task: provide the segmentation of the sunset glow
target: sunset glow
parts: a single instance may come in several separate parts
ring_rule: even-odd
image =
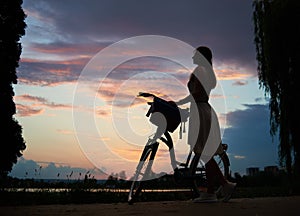
[[[213,49],[213,67],[218,80],[218,85],[211,94],[210,102],[217,112],[223,135],[223,141],[229,144],[228,153],[232,162],[232,172],[245,172],[246,167],[255,165],[261,167],[277,163],[277,145],[272,142],[269,134],[267,101],[262,90],[258,87],[251,19],[251,2],[245,1],[231,3],[220,1],[194,1],[187,3],[183,1],[172,1],[172,13],[166,3],[156,1],[148,2],[150,8],[157,11],[155,16],[150,12],[145,11],[141,17],[141,2],[134,5],[123,5],[125,1],[117,7],[110,1],[72,1],[72,6],[66,6],[66,1],[43,1],[24,0],[23,7],[27,15],[26,21],[27,25],[26,34],[22,39],[22,52],[18,74],[18,84],[14,85],[15,94],[14,99],[17,109],[16,117],[22,126],[27,147],[19,163],[24,167],[21,172],[16,165],[11,175],[23,178],[25,172],[30,172],[36,164],[46,168],[51,166],[58,172],[68,172],[76,168],[81,172],[92,170],[97,178],[104,178],[113,172],[117,173],[125,170],[128,177],[132,175],[144,145],[149,137],[156,129],[145,115],[148,109],[147,100],[136,96],[140,92],[150,92],[167,100],[177,101],[188,94],[186,85],[193,67],[192,60],[192,52],[186,53],[177,45],[165,50],[170,44],[159,44],[160,50],[146,44],[142,47],[140,43],[125,44],[132,49],[118,49],[96,61],[96,56],[109,47],[125,39],[145,35],[160,35],[177,40],[180,45],[185,43],[192,47],[207,45]],[[157,171],[172,172],[167,147],[161,144],[156,163]],[[172,135],[176,144],[175,148],[178,159],[184,160],[189,148],[186,144],[186,133],[182,139],[178,138],[178,128]],[[129,58],[106,73],[112,61],[125,58]],[[263,146],[261,151],[269,152],[266,157],[259,153],[254,157],[257,146]],[[56,174],[51,176],[42,173],[40,177],[57,178]],[[236,4],[240,13],[235,13],[232,4]],[[215,4],[223,10],[215,11]],[[170,56],[178,61],[166,58],[162,56]],[[168,19],[167,13],[173,19]]]

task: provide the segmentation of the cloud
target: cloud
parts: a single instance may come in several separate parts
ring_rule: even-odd
[[[239,81],[235,81],[232,85],[237,86],[243,86],[248,84],[248,81],[244,81],[238,80]]]
[[[110,106],[123,107],[137,106],[145,103],[145,99],[135,97],[140,92],[150,92],[167,99],[173,100],[186,95],[187,94],[186,85],[190,72],[176,63],[168,61],[164,59],[153,57],[143,57],[126,62],[122,64],[108,74],[108,76],[101,80],[101,85],[97,92],[100,99],[106,102],[106,104]],[[101,106],[99,109],[99,114],[106,115],[108,111]]]
[[[57,129],[56,131],[61,134],[68,135],[73,135],[74,133],[75,132],[71,130],[67,130]]]
[[[17,115],[21,117],[27,117],[35,115],[39,115],[43,113],[45,109],[41,108],[32,108],[31,106],[19,104],[16,104]]]
[[[95,168],[93,169],[88,169],[76,167],[72,167],[67,165],[51,162],[42,162],[44,161],[37,162],[33,160],[28,160],[22,157],[21,157],[15,165],[14,165],[12,170],[9,175],[13,177],[22,178],[46,179],[76,179],[74,180],[80,179],[84,179],[85,175],[91,178],[94,177],[98,179],[106,179],[107,175],[101,171]]]
[[[225,63],[217,62],[214,67],[215,72],[220,80],[237,80],[250,78],[254,76],[253,73],[253,69],[239,64],[240,63],[228,63],[230,62]]]
[[[18,79],[21,83],[29,85],[50,86],[54,86],[66,83],[76,82],[85,64],[88,62],[89,58],[83,58],[68,60],[56,60],[58,61],[50,60],[43,60],[22,58],[21,61],[20,66],[18,70]]]
[[[249,130],[250,132],[255,131],[262,129],[264,131],[262,132],[267,132],[269,133],[268,129],[269,117],[269,110],[268,105],[258,104],[244,104],[245,109],[241,110],[237,110],[232,112],[227,113],[228,123],[232,128],[240,128],[242,127]]]
[[[258,167],[272,165],[278,165],[278,137],[274,137],[274,141],[270,135],[269,116],[269,112],[268,105],[262,104],[244,104],[245,109],[231,112],[227,114],[227,123],[230,127],[225,130],[223,142],[229,144],[228,152],[230,156],[231,164],[231,168],[236,171],[244,172],[247,167],[254,165]]]
[[[42,97],[32,96],[33,95],[23,94],[25,95],[20,95],[14,97],[18,103],[16,105],[17,110],[17,114],[22,117],[25,117],[42,114],[45,110],[45,108],[56,109],[72,109],[73,107],[72,105],[66,104],[60,104],[48,101],[48,100]]]
[[[105,117],[111,115],[111,111],[109,110],[108,110],[102,106],[96,109],[96,115],[100,117]]]
[[[37,53],[60,54],[65,55],[74,53],[79,54],[78,50],[82,50],[81,54],[89,54],[97,51],[97,48],[89,46],[93,44],[110,44],[121,39],[138,35],[153,34],[163,35],[177,38],[190,44],[196,47],[200,45],[207,45],[211,47],[213,51],[215,59],[221,62],[230,62],[230,64],[235,64],[252,69],[247,72],[256,76],[255,50],[253,33],[252,14],[252,5],[251,1],[244,1],[230,0],[226,1],[212,0],[205,0],[201,1],[193,0],[187,2],[178,0],[172,0],[160,1],[156,0],[144,2],[133,0],[122,1],[108,0],[100,1],[92,0],[88,2],[84,2],[79,0],[69,1],[44,1],[25,0],[23,5],[28,17],[28,23],[27,34],[32,36],[24,39],[28,42],[26,47]]]
[[[33,102],[42,103],[46,103],[48,102],[45,98],[41,97],[33,96],[26,94],[22,95],[20,95],[15,97],[16,99],[24,101]]]
[[[109,85],[103,86],[98,91],[99,98],[105,101],[107,105],[122,108],[126,108],[145,104],[148,99],[140,98],[136,97],[139,92],[149,92],[154,94],[167,100],[177,100],[185,96],[187,92],[185,84],[181,83],[175,78],[170,78],[163,77],[158,74],[153,76],[151,79],[149,77],[143,81],[133,79],[121,82],[122,81],[108,80],[106,81],[113,83],[113,85]],[[101,108],[103,113],[103,108]]]
[[[30,51],[40,53],[47,54],[58,55],[67,58],[79,56],[87,57],[91,57],[102,49],[108,45],[109,44],[97,43],[95,42],[91,44],[83,43],[74,43],[59,41],[53,41],[55,42],[47,43],[30,43],[29,47],[28,47]]]
[[[23,6],[28,16],[27,21],[28,25],[23,42],[23,52],[18,72],[19,82],[30,85],[53,86],[69,83],[75,83],[80,75],[80,73],[89,60],[99,51],[108,45],[131,36],[147,34],[158,34],[178,38],[196,47],[200,45],[210,46],[213,51],[217,74],[219,79],[245,79],[251,76],[257,76],[252,31],[252,7],[250,2],[244,2],[233,0],[226,1],[208,0],[200,1],[192,0],[188,2],[177,0],[173,1],[167,0],[162,2],[157,0],[144,3],[135,0],[119,1],[110,0],[98,1],[92,0],[87,3],[79,0],[69,1],[42,1],[24,0]],[[153,59],[144,60],[142,61],[134,60],[120,66],[111,73],[109,78],[117,80],[123,80],[147,71],[157,71],[171,73],[177,72],[176,77],[181,80],[187,80],[186,73],[179,73],[180,68],[174,64]],[[116,53],[117,56],[123,53]]]
[[[240,155],[234,155],[233,157],[236,159],[245,159],[247,157]]]
[[[54,86],[69,83],[76,83],[83,69],[87,64],[91,57],[87,57],[82,54],[82,57],[78,57],[73,59],[61,60],[50,60],[36,59],[22,58],[20,66],[18,70],[18,78],[21,83],[29,85],[50,86]],[[120,65],[116,68],[112,68],[106,78],[117,81],[130,79],[133,77],[136,79],[145,80],[151,78],[147,72],[167,73],[171,76],[176,76],[177,79],[185,81],[188,77],[189,71],[178,64],[158,57],[141,57],[126,62]],[[102,78],[103,75],[101,67],[105,67],[105,65],[99,65],[95,72],[91,72],[91,76],[95,78]],[[144,74],[141,76],[138,74]]]

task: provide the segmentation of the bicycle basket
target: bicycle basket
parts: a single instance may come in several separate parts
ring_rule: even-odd
[[[156,112],[161,112],[159,113],[163,114],[166,119],[167,123],[167,131],[172,132],[174,132],[181,122],[180,112],[178,107],[175,102],[171,101],[166,101],[160,98],[157,98],[155,97],[153,102],[148,112],[149,113],[151,113],[150,120],[150,122],[154,124],[155,125],[159,126],[159,121],[152,117],[153,116],[152,114]]]

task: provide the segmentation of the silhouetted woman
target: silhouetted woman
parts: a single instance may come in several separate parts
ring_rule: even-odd
[[[208,183],[207,192],[201,193],[199,198],[194,199],[194,202],[214,202],[218,201],[214,189],[216,178],[222,186],[225,194],[223,201],[228,201],[236,185],[226,180],[213,157],[216,152],[221,150],[221,134],[217,116],[214,110],[209,103],[209,98],[211,90],[215,88],[217,83],[215,74],[212,68],[212,52],[208,47],[200,46],[195,51],[193,57],[193,63],[197,65],[190,77],[187,86],[190,94],[186,97],[178,101],[176,105],[181,105],[186,103],[190,103],[190,112],[188,136],[188,144],[192,147],[195,154],[201,155],[201,159],[205,162],[206,170],[206,176]]]

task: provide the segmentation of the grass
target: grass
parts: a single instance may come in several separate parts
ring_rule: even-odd
[[[71,183],[65,183],[61,182],[53,183],[49,183],[31,180],[8,179],[1,184],[3,185],[0,189],[0,206],[9,205],[28,205],[51,204],[69,204],[106,203],[110,203],[127,202],[128,191],[124,192],[124,189],[130,188],[130,182],[115,180],[116,181],[110,180],[103,184],[97,184],[94,179],[86,179],[83,181],[78,181]],[[246,176],[234,179],[238,185],[232,198],[246,198],[284,196],[300,195],[300,187],[299,178],[289,182],[285,176],[271,176],[262,175],[254,177],[248,177]],[[193,195],[191,191],[183,192],[182,191],[162,192],[151,191],[149,192],[143,192],[138,200],[139,202],[154,201],[188,200],[192,198]],[[158,179],[154,181],[149,181],[145,187],[151,189],[171,189],[178,188],[179,185],[174,183],[172,176],[167,176],[167,178]],[[91,191],[95,188],[102,189],[106,189],[95,192]],[[29,188],[36,188],[35,192],[30,192]],[[55,192],[51,191],[51,189],[63,189]],[[11,188],[10,192],[2,188]],[[119,188],[123,190],[112,189],[114,188]],[[17,188],[24,188],[21,190],[17,190]]]
[[[111,192],[107,191],[95,192],[76,190],[71,191],[59,192],[48,192],[44,191],[34,192],[10,192],[4,191],[0,192],[0,205],[26,205],[49,204],[70,204],[105,203],[110,203],[127,202],[128,193],[124,192]],[[232,197],[233,198],[244,198],[267,197],[296,195],[300,195],[299,191],[296,193],[291,191],[287,188],[281,187],[238,187]],[[188,200],[192,198],[191,192],[147,192],[141,194],[139,202],[152,201],[160,201],[183,200]]]

